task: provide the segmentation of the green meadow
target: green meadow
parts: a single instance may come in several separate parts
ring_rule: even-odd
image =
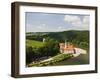
[[[26,46],[38,47],[42,47],[44,45],[43,42],[34,40],[28,40],[27,38],[26,42]]]

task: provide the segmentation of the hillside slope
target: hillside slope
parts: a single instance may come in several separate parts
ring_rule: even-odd
[[[31,34],[27,33],[29,35],[26,35],[26,39],[34,40],[41,41],[42,41],[43,38],[48,38],[46,37],[52,38],[60,42],[64,42],[65,40],[70,41],[76,41],[76,40],[80,42],[87,42],[88,44],[89,40],[89,31],[82,31],[74,30],[70,30],[70,31],[56,32],[39,32],[31,33],[33,32],[29,33]]]

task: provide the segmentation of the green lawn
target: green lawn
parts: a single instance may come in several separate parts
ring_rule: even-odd
[[[26,44],[27,46],[38,47],[42,47],[44,45],[43,42],[32,40],[26,40]]]

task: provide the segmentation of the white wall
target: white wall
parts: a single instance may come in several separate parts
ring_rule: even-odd
[[[100,0],[0,0],[0,80],[17,80],[13,78],[10,76],[11,72],[10,74],[11,60],[10,62],[11,56],[11,47],[10,49],[11,45],[11,2],[16,1],[26,1],[35,2],[50,3],[63,4],[67,4],[82,5],[94,6],[98,6],[98,7],[100,11],[100,5],[99,7],[100,1]],[[79,79],[84,80],[100,80],[100,63],[99,61],[98,63],[99,71],[99,73],[95,74],[87,74],[73,75],[57,76],[51,77],[47,77],[31,78],[25,78],[27,79],[23,78],[19,79],[20,80],[81,80]],[[98,25],[98,34],[100,34],[100,30],[99,32],[100,28],[100,22]],[[100,20],[100,12],[99,10],[98,20],[99,18],[98,23]],[[100,37],[98,37],[98,44],[100,44]],[[100,55],[100,54],[97,55],[99,56],[97,57],[100,58]],[[98,58],[98,62],[99,60],[100,62],[100,59],[99,59]],[[99,54],[100,51],[99,49],[99,52],[98,52]]]

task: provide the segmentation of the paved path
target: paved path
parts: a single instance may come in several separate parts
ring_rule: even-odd
[[[76,54],[73,54],[74,57],[76,57],[80,55],[81,54],[86,54],[87,53],[86,50],[79,48],[75,48]]]

